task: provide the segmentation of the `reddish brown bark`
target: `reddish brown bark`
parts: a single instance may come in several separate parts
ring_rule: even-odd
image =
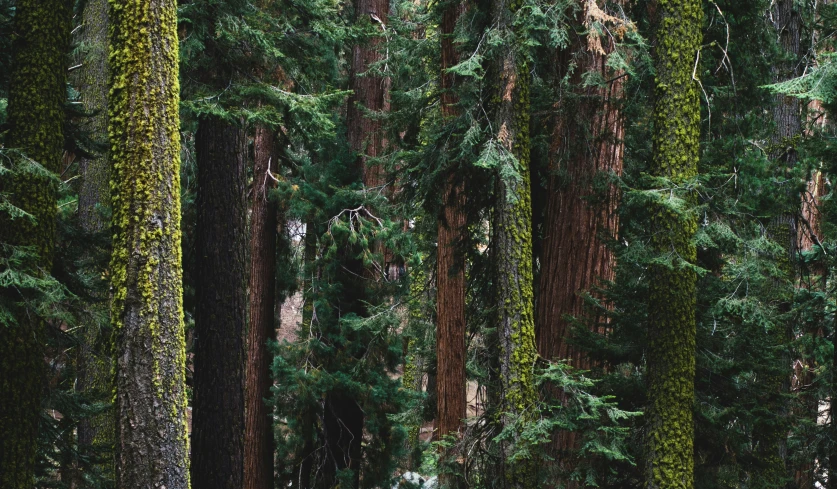
[[[466,223],[464,186],[456,181],[455,174],[451,168],[443,192],[443,207],[438,227],[437,270],[437,347],[437,433],[440,438],[450,434],[458,434],[462,425],[462,419],[466,416],[465,333],[465,264],[463,254],[457,249],[462,241]],[[455,76],[445,71],[459,62],[452,35],[458,19],[464,11],[464,3],[450,5],[443,13],[441,28],[442,73],[440,78],[442,93],[442,113],[445,118],[452,118],[458,115],[457,98],[453,92]],[[453,477],[442,473],[440,477],[441,487],[452,487],[456,482]]]
[[[570,78],[574,91],[562,97],[562,106],[553,131],[546,209],[544,220],[544,237],[536,315],[536,340],[539,355],[548,360],[568,359],[573,367],[588,369],[591,365],[584,353],[573,347],[570,317],[584,316],[584,300],[580,292],[593,290],[600,282],[614,279],[614,254],[603,238],[616,235],[618,228],[616,206],[618,198],[616,186],[609,185],[604,192],[596,193],[593,182],[609,173],[620,175],[623,167],[624,136],[624,121],[620,108],[624,77],[606,66],[607,54],[615,48],[611,39],[578,38],[569,49],[559,54],[558,79],[564,78],[574,61],[575,65]],[[574,433],[558,432],[547,450],[561,462],[576,445]],[[593,71],[609,83],[603,86],[582,86],[582,74]],[[569,487],[574,487],[572,481],[565,481]],[[584,16],[591,15],[585,6]]]
[[[544,225],[545,231],[536,316],[537,345],[539,354],[546,359],[570,359],[574,366],[582,368],[590,366],[583,355],[572,347],[570,323],[565,316],[582,316],[584,301],[578,292],[591,289],[600,281],[614,279],[614,255],[601,237],[615,234],[619,225],[616,213],[617,189],[611,184],[604,195],[594,195],[593,180],[609,172],[618,175],[622,173],[624,121],[619,106],[625,77],[606,67],[607,55],[614,47],[610,38],[603,42],[601,52],[583,38],[577,40],[570,49],[560,54],[558,79],[564,78],[572,60],[577,64],[570,78],[575,91],[569,98],[575,106],[563,108],[553,131],[547,206]],[[604,86],[581,87],[582,73],[597,71],[608,83]]]
[[[275,331],[274,316],[276,261],[276,229],[277,215],[276,208],[267,200],[268,193],[274,184],[268,173],[275,144],[275,136],[270,129],[258,126],[255,135],[255,157],[251,222],[251,263],[249,312],[250,316],[247,347],[248,355],[245,390],[245,444],[244,489],[273,489],[273,463],[272,412],[263,400],[271,395],[270,356],[267,346]]]

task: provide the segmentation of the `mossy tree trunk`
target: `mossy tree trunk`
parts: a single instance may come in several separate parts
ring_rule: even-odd
[[[243,483],[244,460],[244,342],[246,309],[245,294],[246,168],[246,139],[244,130],[233,123],[216,116],[205,116],[200,119],[196,139],[198,178],[196,245],[196,283],[194,385],[192,427],[192,451],[191,472],[193,485],[202,489],[239,489]]]
[[[518,430],[535,416],[537,396],[535,387],[534,366],[536,356],[533,301],[532,218],[530,181],[529,98],[529,71],[513,20],[523,3],[519,0],[493,0],[491,7],[491,22],[505,39],[495,62],[497,92],[495,96],[494,137],[508,157],[516,159],[519,178],[503,178],[498,176],[493,228],[494,259],[496,268],[495,280],[500,354],[499,364],[502,393],[501,402],[501,423],[506,426],[513,422]],[[503,442],[503,471],[506,488],[529,488],[537,486],[537,465],[533,459],[520,459],[512,464],[510,457],[521,439],[516,434],[514,442]]]
[[[442,204],[438,227],[436,283],[437,327],[436,339],[437,357],[436,379],[437,399],[437,433],[440,440],[447,435],[458,437],[466,414],[466,345],[465,300],[466,290],[464,254],[462,248],[467,221],[465,209],[465,189],[463,183],[457,180],[455,166],[450,165],[443,189]],[[459,58],[454,41],[454,30],[458,20],[465,10],[464,2],[450,3],[444,10],[440,27],[442,60],[440,82],[442,92],[441,101],[443,118],[452,119],[459,115],[458,98],[455,93],[456,76],[445,71],[457,64]],[[456,477],[443,472],[439,474],[442,487],[458,487],[459,483]]]
[[[66,97],[66,58],[69,48],[71,3],[66,0],[18,0],[13,27],[17,35],[13,46],[8,105],[8,131],[5,147],[19,149],[24,156],[14,158],[15,170],[0,177],[0,191],[8,195],[12,205],[30,214],[34,219],[10,219],[8,215],[0,216],[0,242],[14,246],[31,246],[39,255],[29,272],[40,277],[51,272],[55,233],[57,186],[55,180],[48,175],[60,173],[64,139],[64,105]],[[12,489],[30,489],[34,483],[36,440],[45,380],[44,322],[21,307],[14,310],[16,324],[0,324],[0,455],[0,487]],[[15,288],[0,289],[5,298],[16,302],[22,299]],[[43,167],[46,172],[35,171],[25,157]]]
[[[178,45],[175,2],[170,0],[139,0],[131,2],[112,0],[110,4],[110,33],[109,60],[111,69],[109,111],[109,129],[112,167],[111,184],[114,236],[111,266],[113,297],[112,306],[116,367],[116,483],[118,489],[131,489],[143,487],[189,488],[185,377],[185,346],[183,322],[180,211],[180,167]]]
[[[653,264],[649,268],[649,350],[647,356],[648,405],[645,416],[646,427],[645,468],[647,489],[691,489],[694,484],[694,428],[693,421],[696,321],[696,272],[689,266],[696,262],[696,250],[693,240],[697,227],[697,217],[691,209],[677,210],[667,206],[662,200],[652,209],[651,228],[651,247],[666,262]],[[701,44],[702,9],[700,0],[668,0],[656,3],[657,17],[655,63],[656,67],[652,175],[670,179],[672,185],[681,185],[696,176],[699,153],[700,113],[697,82],[693,78],[695,59]],[[694,195],[684,196],[688,203],[693,203]]]
[[[269,398],[271,385],[270,370],[271,357],[267,342],[275,337],[274,309],[276,285],[276,231],[277,215],[276,208],[268,199],[268,194],[275,184],[268,173],[274,152],[275,138],[273,131],[265,126],[256,126],[254,143],[255,155],[253,178],[251,214],[249,325],[247,339],[247,365],[245,395],[246,400],[245,437],[245,460],[244,489],[273,489],[273,428],[272,411],[264,401]]]

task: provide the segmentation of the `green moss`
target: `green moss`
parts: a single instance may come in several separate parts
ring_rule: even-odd
[[[114,235],[111,267],[113,291],[112,315],[117,353],[117,406],[128,396],[133,395],[131,402],[149,408],[155,419],[131,419],[146,412],[141,408],[116,413],[121,424],[146,425],[167,436],[163,437],[118,427],[118,446],[130,447],[116,458],[125,466],[139,464],[130,471],[117,469],[117,474],[125,473],[117,484],[127,486],[161,483],[172,489],[188,488],[186,428],[185,361],[181,280],[180,181],[178,50],[175,3],[144,0],[110,0],[111,15],[109,63],[111,68],[109,117],[109,136],[111,143],[111,187]],[[154,387],[138,396],[136,392],[138,381]],[[152,456],[138,457],[141,444],[145,444]],[[152,406],[164,406],[164,413]],[[143,481],[130,479],[141,476]]]
[[[684,264],[696,262],[696,249],[692,241],[698,225],[694,213],[680,214],[660,204],[652,216],[652,245],[661,256],[667,257],[668,264],[652,265],[649,296],[649,323],[648,388],[649,404],[646,416],[646,488],[693,488],[694,431],[692,413],[694,399],[696,274]],[[694,60],[700,47],[702,18],[701,2],[695,0],[669,0],[660,2],[656,57],[657,79],[656,93],[653,173],[680,184],[696,176],[699,150],[700,112],[697,83],[693,81]]]
[[[33,247],[39,254],[29,273],[43,276],[51,271],[55,234],[57,181],[55,174],[60,173],[63,150],[63,133],[66,69],[66,54],[69,48],[70,18],[70,3],[65,0],[20,0],[16,3],[15,32],[19,34],[13,43],[13,57],[9,91],[7,147],[21,151],[13,162],[14,171],[6,173],[0,179],[0,191],[8,195],[12,204],[32,215],[34,220],[18,219],[12,220],[6,215],[0,215],[0,243]],[[40,414],[44,369],[44,323],[22,307],[14,311],[18,323],[12,326],[0,325],[0,455],[0,487],[13,489],[32,488],[34,476],[37,426]],[[0,289],[0,293],[13,301],[20,300],[15,289]]]

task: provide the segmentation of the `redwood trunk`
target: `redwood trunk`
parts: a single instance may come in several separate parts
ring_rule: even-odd
[[[547,360],[568,359],[573,367],[585,369],[592,367],[586,356],[572,345],[572,324],[568,317],[582,317],[584,313],[583,291],[590,291],[603,282],[614,279],[615,256],[603,238],[614,236],[618,232],[617,188],[610,184],[603,193],[596,194],[593,181],[609,174],[622,175],[624,144],[624,121],[620,106],[625,78],[607,67],[607,54],[615,48],[610,38],[603,43],[601,51],[591,49],[588,39],[580,38],[559,56],[557,79],[563,79],[575,61],[570,85],[575,91],[562,97],[564,103],[552,133],[550,169],[544,227],[543,251],[536,314],[537,347],[539,355]],[[555,434],[547,450],[562,466],[570,463],[567,452],[576,447],[575,433],[560,432]],[[582,86],[582,74],[595,71],[606,80],[613,80],[605,86]],[[565,481],[574,488],[573,481]],[[560,399],[563,394],[554,392]]]
[[[275,333],[274,305],[275,299],[276,261],[276,229],[277,215],[276,208],[268,201],[268,194],[274,183],[268,173],[275,145],[275,136],[270,129],[258,126],[255,135],[255,158],[252,194],[251,235],[250,314],[247,353],[245,441],[245,460],[244,489],[271,489],[273,485],[273,457],[272,412],[263,399],[269,398],[271,385],[270,368],[271,358],[267,345]]]
[[[466,414],[466,378],[465,363],[466,351],[465,336],[466,332],[465,313],[465,263],[464,256],[460,249],[466,225],[464,186],[458,181],[451,167],[443,192],[443,207],[438,226],[437,271],[436,277],[437,289],[437,332],[436,336],[437,360],[436,378],[437,398],[437,426],[439,439],[447,435],[458,435]],[[454,43],[454,29],[458,19],[464,11],[464,4],[453,3],[443,13],[441,30],[442,71],[441,75],[442,101],[442,113],[445,118],[453,118],[458,115],[457,98],[453,91],[455,84],[455,76],[445,71],[459,62]],[[456,485],[455,477],[444,474],[444,468],[440,476],[440,483],[444,488]]]
[[[239,489],[242,483],[243,469],[244,392],[243,387],[244,368],[245,284],[245,149],[246,138],[242,129],[218,117],[207,117],[200,120],[196,140],[198,167],[198,185],[196,245],[197,249],[196,286],[194,386],[192,446],[192,483],[196,489]]]

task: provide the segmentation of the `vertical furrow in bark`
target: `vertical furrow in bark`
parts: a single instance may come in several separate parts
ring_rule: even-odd
[[[66,55],[69,49],[71,4],[65,0],[18,0],[13,25],[17,36],[13,43],[12,68],[9,91],[7,147],[16,149],[50,173],[59,173],[62,159],[66,68]],[[44,322],[39,318],[30,316],[31,312],[18,307],[12,309],[17,324],[0,324],[0,450],[0,487],[14,489],[30,489],[34,483],[36,440],[45,381]],[[13,246],[32,246],[39,256],[26,272],[43,277],[51,272],[55,233],[57,186],[55,181],[34,171],[24,157],[13,155],[15,170],[0,177],[0,192],[8,195],[11,204],[31,215],[35,219],[11,218],[6,214],[0,215],[0,243]],[[0,288],[0,293],[8,300],[16,302],[22,300],[15,287]],[[3,247],[3,254],[11,251]]]
[[[458,435],[466,415],[465,338],[465,260],[461,249],[466,223],[464,184],[456,178],[454,167],[451,166],[443,188],[442,202],[443,206],[438,226],[436,283],[437,287],[437,330],[436,339],[437,361],[436,377],[437,399],[437,432],[440,439],[448,435]],[[450,120],[458,115],[458,99],[454,92],[456,84],[455,75],[445,71],[459,62],[454,41],[454,29],[459,18],[465,10],[464,2],[450,4],[443,13],[441,31],[442,74],[440,79],[442,94],[441,100],[443,117]],[[443,473],[439,476],[442,487],[453,487],[458,483],[455,477]]]
[[[596,180],[622,173],[624,146],[624,120],[620,107],[625,77],[607,66],[608,55],[615,49],[614,40],[609,38],[603,43],[601,51],[591,48],[586,39],[578,36],[569,48],[560,53],[556,80],[564,79],[571,68],[570,85],[574,91],[560,98],[564,104],[556,120],[552,136],[541,270],[538,280],[536,319],[536,335],[539,355],[548,360],[566,359],[576,368],[587,369],[591,366],[585,355],[573,348],[570,317],[583,317],[584,300],[580,292],[591,290],[603,281],[614,280],[615,255],[603,238],[614,236],[618,232],[617,187],[610,183],[604,192],[595,188]],[[575,438],[572,432],[558,432],[547,449],[563,465],[560,453],[574,448]],[[611,80],[605,85],[583,86],[582,76],[593,71],[603,80]],[[588,15],[587,8],[581,8],[582,16]]]
[[[114,235],[111,265],[113,297],[111,318],[113,322],[116,366],[116,485],[118,489],[145,487],[189,488],[185,374],[185,343],[183,323],[180,211],[180,143],[177,22],[175,2],[170,0],[138,0],[130,2],[110,0],[110,29],[109,62],[110,66],[109,133],[111,142],[111,187]]]
[[[240,489],[243,480],[244,390],[245,262],[245,136],[243,129],[218,117],[207,116],[200,119],[196,139],[198,183],[196,241],[196,281],[194,385],[192,421],[192,453],[191,472],[193,485],[202,489]]]
[[[272,130],[263,126],[257,126],[254,145],[255,155],[252,190],[250,259],[251,263],[249,291],[249,325],[247,340],[245,447],[244,489],[273,489],[273,456],[272,411],[264,401],[270,397],[271,378],[270,373],[271,358],[267,343],[275,336],[274,312],[276,269],[276,232],[277,214],[275,206],[268,200],[268,193],[274,186],[274,182],[268,174],[275,148],[275,136]]]

